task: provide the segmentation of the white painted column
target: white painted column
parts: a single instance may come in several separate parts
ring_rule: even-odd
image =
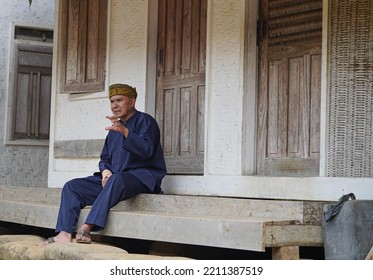
[[[207,58],[206,81],[206,132],[205,175],[238,175],[242,173],[242,131],[243,127],[242,115],[243,93],[243,75],[245,39],[244,32],[245,28],[245,0],[240,1],[233,0],[229,1],[208,1],[208,8],[207,35]]]

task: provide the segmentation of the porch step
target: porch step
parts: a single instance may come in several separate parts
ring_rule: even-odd
[[[142,194],[121,203],[111,209],[106,227],[100,234],[110,236],[189,244],[256,251],[264,251],[266,247],[299,246],[322,246],[321,225],[304,224],[304,203],[300,201],[286,201],[243,199],[216,197],[164,195],[156,195]],[[58,213],[60,189],[10,187],[0,186],[0,220],[46,228],[54,228]],[[83,223],[90,208],[83,209],[79,221],[79,226]]]
[[[113,210],[122,211],[145,211],[161,213],[203,216],[227,216],[250,217],[265,217],[279,219],[303,221],[303,211],[304,209],[302,201],[259,200],[255,199],[230,198],[224,197],[199,196],[177,195],[164,195],[142,194],[128,200],[120,202]],[[27,202],[44,204],[59,205],[60,199],[61,189],[9,186],[0,186],[0,199],[5,200]]]

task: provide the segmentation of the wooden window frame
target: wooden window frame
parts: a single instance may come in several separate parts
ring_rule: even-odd
[[[59,92],[72,94],[77,93],[87,93],[104,91],[105,87],[106,65],[105,66],[106,56],[107,28],[108,4],[108,0],[61,0],[59,10],[59,65]]]
[[[50,111],[51,89],[48,91],[47,85],[48,79],[51,87],[52,73],[53,41],[53,30],[42,27],[36,27],[14,26],[13,31],[13,38],[11,41],[9,75],[9,83],[8,88],[9,94],[6,117],[7,121],[4,140],[4,145],[41,146],[48,146],[50,134]],[[19,76],[21,72],[24,78],[28,75],[32,78],[32,82],[27,85],[27,92],[25,93],[25,87],[19,89]],[[50,56],[50,64],[46,62],[41,63],[38,57],[40,54]],[[28,34],[19,34],[19,28],[30,31]],[[28,131],[24,131],[24,127],[18,125],[23,123]],[[18,93],[21,89],[24,93]],[[36,36],[40,33],[40,37]]]
[[[49,110],[43,110],[42,105],[43,101],[42,100],[41,90],[43,77],[49,77],[51,86],[52,66],[48,67],[35,65],[24,65],[18,62],[22,53],[26,53],[30,54],[35,53],[39,53],[53,55],[53,46],[45,46],[28,44],[16,43],[15,46],[15,74],[13,93],[12,120],[12,126],[10,138],[11,141],[24,140],[49,140],[50,130],[49,132],[51,91],[49,91],[49,95],[47,99],[47,104],[49,104]],[[19,82],[18,75],[21,73],[28,76],[29,82],[27,88],[27,101],[18,100],[19,94]],[[22,117],[26,120],[26,131],[20,132],[17,130],[17,119],[25,112],[27,114]],[[43,133],[40,129],[40,125],[42,121],[45,121],[45,118],[48,118],[47,122],[48,131]],[[25,109],[24,103],[27,104]]]

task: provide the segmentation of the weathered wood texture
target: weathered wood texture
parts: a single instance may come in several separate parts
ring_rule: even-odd
[[[288,246],[322,246],[321,225],[303,225],[303,218],[304,204],[300,201],[290,201],[239,199],[231,198],[141,194],[131,199],[121,202],[110,211],[108,222],[105,229],[98,234],[111,236],[142,239],[167,242],[257,251],[265,251],[266,247],[274,248]],[[34,226],[49,228],[54,228],[58,213],[60,189],[5,187],[0,186],[0,205],[2,210],[0,214],[0,220]],[[89,207],[82,210],[78,226],[83,223],[88,214]]]
[[[13,102],[12,131],[10,140],[25,139],[30,139],[49,140],[50,117],[51,85],[53,48],[48,46],[38,46],[16,43],[16,49],[15,61],[16,69],[16,80],[14,89]]]
[[[161,130],[161,137],[168,173],[197,174],[203,174],[204,135],[205,93],[206,40],[207,0],[201,0],[171,1],[159,0],[158,46],[156,112],[156,118]]]
[[[272,248],[272,259],[277,260],[297,260],[300,258],[299,253],[299,247],[293,246],[289,247],[284,247]]]
[[[71,93],[94,92],[104,90],[106,68],[105,64],[106,54],[107,26],[107,21],[108,1],[104,0],[65,0],[60,1],[59,16],[59,57],[60,93]]]
[[[320,226],[322,222],[323,208],[325,204],[335,203],[336,202],[328,201],[321,202],[315,201],[304,201],[303,216],[303,223],[306,225],[313,225]]]
[[[302,1],[289,5],[287,1],[279,1],[267,0],[262,2],[260,13],[259,48],[259,79],[258,136],[257,156],[258,162],[258,174],[278,176],[290,176],[319,175],[320,137],[320,104],[321,82],[321,27],[322,19],[321,15],[322,1]]]

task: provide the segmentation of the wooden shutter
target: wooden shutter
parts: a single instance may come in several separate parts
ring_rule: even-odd
[[[300,0],[296,1],[282,0],[266,0],[261,2],[260,26],[259,35],[260,42],[259,51],[260,68],[259,73],[259,87],[257,171],[259,175],[282,176],[317,176],[319,172],[320,140],[320,105],[321,83],[321,44],[322,22],[322,0]]]
[[[60,59],[61,74],[60,89],[62,93],[72,93],[95,92],[104,90],[105,80],[105,64],[106,48],[107,26],[107,0],[62,0],[60,11],[60,41],[61,61]]]

